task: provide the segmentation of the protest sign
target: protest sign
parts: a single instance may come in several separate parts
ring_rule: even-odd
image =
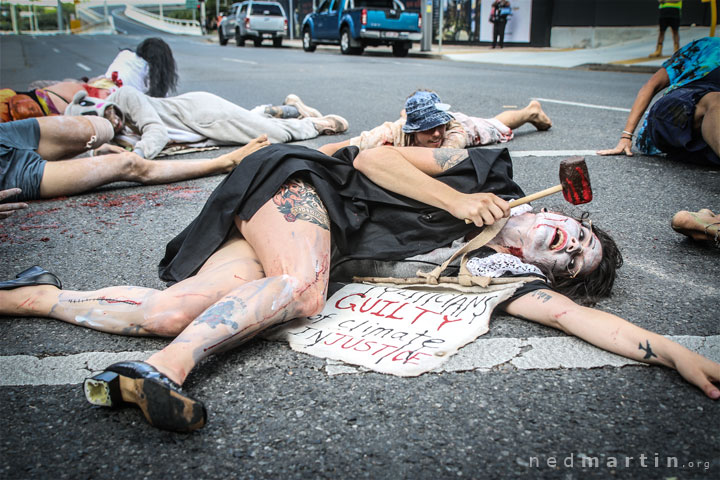
[[[283,325],[269,335],[271,339],[288,341],[293,349],[319,357],[339,360],[380,372],[402,376],[416,376],[436,368],[460,348],[488,331],[490,315],[497,304],[509,298],[518,284],[513,284],[502,290],[483,293],[461,293],[427,288],[415,289],[349,283],[332,296],[321,313],[312,317],[298,319]]]

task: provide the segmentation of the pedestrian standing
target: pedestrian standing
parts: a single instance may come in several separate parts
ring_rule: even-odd
[[[679,28],[681,16],[682,4],[682,0],[669,1],[665,0],[658,0],[659,6],[659,18],[658,22],[659,28],[657,44],[656,50],[648,57],[653,58],[662,56],[662,52],[665,32],[668,26],[671,28],[673,37],[673,52],[677,51],[680,47],[679,42]]]
[[[501,49],[504,45],[504,40],[505,30],[508,19],[512,14],[512,9],[509,0],[496,0],[492,5],[489,21],[494,24],[493,31],[493,39],[492,48],[495,49],[499,38],[499,45]]]

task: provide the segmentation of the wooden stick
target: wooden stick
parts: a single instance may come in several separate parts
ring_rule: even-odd
[[[509,204],[511,208],[520,205],[525,204],[538,199],[557,193],[562,191],[562,185],[557,185],[546,189],[524,197],[517,199],[511,200]],[[471,219],[465,219],[465,223],[468,224],[473,223]]]

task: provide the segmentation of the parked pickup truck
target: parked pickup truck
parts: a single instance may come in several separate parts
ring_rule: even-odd
[[[339,44],[343,54],[361,54],[366,46],[392,45],[393,55],[400,57],[406,56],[414,41],[421,41],[421,12],[406,11],[400,0],[323,0],[318,9],[304,18],[302,28],[304,51],[313,52],[318,44]]]

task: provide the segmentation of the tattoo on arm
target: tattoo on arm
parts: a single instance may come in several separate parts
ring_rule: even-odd
[[[467,158],[469,155],[466,149],[462,149],[442,148],[433,149],[433,156],[438,166],[442,168],[443,171],[451,168]]]
[[[657,356],[652,350],[648,340],[646,340],[646,347],[643,347],[641,343],[639,343],[639,349],[644,351],[646,352],[644,357],[642,358],[648,360],[649,359],[653,357],[657,357]]]
[[[277,205],[278,210],[283,214],[286,222],[294,222],[299,219],[317,225],[326,230],[330,230],[330,220],[325,207],[316,192],[312,185],[303,182],[299,180],[290,180],[282,186],[273,198],[273,202]]]
[[[549,294],[545,292],[538,290],[531,294],[531,296],[538,299],[544,303],[545,303],[551,299],[552,299],[552,295]]]

